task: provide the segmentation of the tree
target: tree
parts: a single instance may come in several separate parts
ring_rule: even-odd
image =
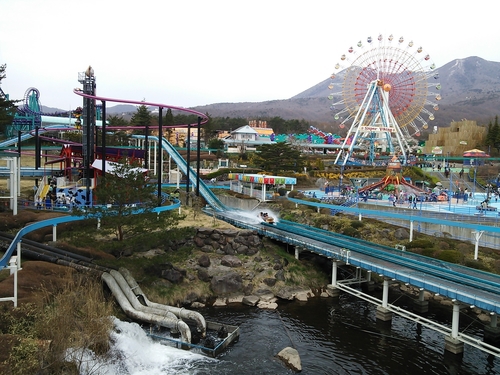
[[[214,138],[210,139],[207,145],[208,148],[211,149],[220,150],[224,149],[224,143],[221,139],[217,138]]]
[[[174,117],[171,108],[168,108],[166,113],[162,121],[163,122],[162,126],[166,126],[167,128],[166,134],[166,138],[168,142],[171,142],[172,132],[172,131],[174,124]]]
[[[305,163],[302,155],[300,151],[287,143],[281,142],[279,143],[262,145],[257,148],[258,153],[256,154],[254,159],[255,163],[266,171],[269,171],[277,175],[279,171],[297,171],[302,169]]]
[[[19,101],[17,100],[15,101],[9,100],[8,95],[5,95],[0,87],[0,128],[5,134],[5,126],[11,125],[16,112],[16,107],[15,103]],[[2,64],[4,65],[0,65],[0,86],[2,81],[6,76],[6,64]]]
[[[119,242],[154,230],[160,228],[164,229],[177,223],[179,217],[175,213],[167,212],[159,214],[152,211],[159,203],[155,194],[157,189],[156,185],[148,184],[144,174],[144,170],[136,164],[127,164],[125,160],[113,164],[113,171],[106,174],[105,178],[100,180],[95,192],[97,204],[84,213],[89,217],[98,217],[101,221],[101,230],[105,233],[114,233]]]
[[[151,126],[153,118],[151,114],[145,105],[142,105],[137,108],[137,112],[133,115],[129,123],[133,126],[141,126],[145,127],[147,126]],[[145,133],[140,131],[139,131],[138,133]]]
[[[203,140],[206,146],[210,141],[210,140],[217,136],[218,131],[217,131],[215,127],[215,123],[212,118],[208,113],[204,114],[208,117],[208,121],[204,124],[202,126],[202,132]]]
[[[490,145],[494,146],[500,153],[500,126],[498,120],[498,116],[495,116],[495,121],[491,129],[491,135],[486,137],[488,140],[492,140],[492,144]]]

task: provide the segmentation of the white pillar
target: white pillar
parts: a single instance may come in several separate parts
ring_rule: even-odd
[[[484,232],[485,231],[474,231],[471,233],[475,235],[475,247],[474,256],[474,260],[477,260],[478,258],[478,251],[479,241],[481,237]]]
[[[56,242],[57,240],[57,225],[53,225],[52,232],[53,241]]]
[[[410,222],[410,233],[409,242],[412,242],[413,238],[413,227],[414,223],[412,219]]]
[[[9,264],[10,272],[11,275],[14,274],[14,295],[13,297],[14,307],[17,307],[17,261],[17,257],[11,257],[10,260]]]
[[[159,139],[158,142],[153,142],[153,149],[154,155],[153,159],[155,167],[154,170],[154,175],[157,175],[157,169],[158,171],[157,164],[157,146],[159,142]],[[161,176],[158,176],[160,182],[161,184]]]
[[[17,246],[17,266],[19,270],[22,269],[21,266],[21,241],[18,241]]]
[[[493,313],[492,313],[491,317],[490,326],[493,327],[497,327],[497,314]]]
[[[386,278],[384,278],[383,285],[383,290],[382,303],[382,307],[387,309],[388,305],[389,285],[389,280]]]
[[[453,306],[452,325],[452,329],[451,336],[453,339],[457,339],[458,335],[459,327],[459,305],[457,301],[453,299]]]
[[[295,259],[299,260],[299,247],[296,246],[295,249]]]
[[[337,280],[337,274],[338,266],[336,261],[334,259],[332,262],[332,273],[331,284],[334,286],[336,286]]]
[[[425,289],[421,288],[419,290],[419,301],[424,301],[424,297],[425,295],[424,290]]]

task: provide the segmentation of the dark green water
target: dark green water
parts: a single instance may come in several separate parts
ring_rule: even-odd
[[[489,375],[500,374],[500,359],[466,345],[463,356],[455,356],[444,351],[444,336],[409,320],[394,315],[391,324],[382,324],[375,319],[375,306],[350,295],[341,295],[339,299],[314,298],[306,303],[293,302],[285,303],[281,302],[277,311],[270,311],[238,305],[222,308],[208,308],[201,311],[207,319],[240,326],[240,340],[215,362],[195,364],[189,374],[236,374],[240,375],[261,374],[292,374],[274,356],[285,347],[291,346],[298,350],[303,368],[302,374],[365,374],[369,375],[386,374],[408,375],[465,374]],[[460,330],[482,339],[482,325],[467,316],[461,316]],[[451,310],[442,308],[432,312],[432,305],[427,317],[450,326]],[[401,297],[397,304],[403,307],[411,301]]]

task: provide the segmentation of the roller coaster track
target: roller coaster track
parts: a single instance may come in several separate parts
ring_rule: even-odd
[[[205,184],[200,180],[197,180],[196,174],[184,159],[170,143],[163,138],[161,142],[163,148],[172,158],[182,172],[187,175],[189,169],[189,178],[191,183],[195,184],[199,181],[200,189],[200,193],[210,206],[217,211],[223,211],[228,210]],[[204,124],[208,121],[208,117],[204,113],[189,109],[165,104],[130,100],[110,98],[91,95],[83,93],[80,89],[75,89],[74,93],[83,97],[104,102],[113,102],[144,105],[157,107],[160,108],[167,108],[189,113],[198,116],[201,120],[200,125]],[[196,126],[199,124],[186,124],[184,125],[175,125],[175,127],[186,127],[191,125]],[[153,139],[158,142],[160,138],[150,136],[149,139]],[[143,136],[135,135],[134,138],[146,138]]]

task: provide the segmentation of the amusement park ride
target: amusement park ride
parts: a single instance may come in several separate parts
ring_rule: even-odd
[[[105,175],[106,168],[110,168],[109,162],[116,162],[124,155],[128,160],[139,159],[144,163],[145,170],[148,166],[150,143],[156,142],[158,154],[154,158],[156,165],[156,171],[160,177],[163,171],[163,151],[167,151],[170,157],[177,165],[180,171],[186,174],[187,180],[196,185],[196,195],[199,195],[200,183],[199,178],[189,173],[190,169],[178,153],[163,137],[164,128],[170,127],[162,125],[162,110],[165,108],[197,116],[198,120],[197,124],[176,125],[176,127],[188,127],[188,142],[191,127],[199,127],[209,120],[206,115],[196,111],[171,105],[100,97],[95,94],[96,83],[93,69],[89,66],[87,70],[78,74],[78,81],[84,86],[73,91],[83,98],[83,106],[74,111],[57,116],[42,114],[39,102],[39,91],[31,87],[26,93],[23,107],[19,106],[12,125],[8,127],[7,140],[0,143],[0,147],[9,147],[17,143],[19,155],[21,151],[21,142],[35,137],[35,169],[40,168],[41,151],[40,144],[42,139],[48,140],[54,143],[63,143],[60,154],[55,160],[47,161],[46,165],[60,163],[60,170],[57,174],[55,189],[58,195],[69,197],[78,205],[91,205],[93,200],[92,191],[100,175]],[[138,144],[143,144],[144,148],[126,149],[106,146],[106,137],[97,135],[119,129],[106,127],[106,102],[112,102],[145,105],[158,107],[159,113],[157,137],[151,136],[149,126],[143,126],[139,128],[145,131],[145,136],[138,136]],[[79,131],[82,135],[82,143],[76,143],[42,135],[64,131]],[[46,198],[49,186],[46,175],[35,194],[36,198]],[[161,179],[158,177],[158,197],[161,197]],[[76,169],[79,180],[75,182],[73,178]],[[135,129],[139,127],[129,127],[127,129]],[[188,181],[186,189],[190,188]]]
[[[329,89],[334,90],[338,79],[343,75],[342,91],[332,92],[327,98],[336,101],[329,106],[334,113],[334,119],[340,121],[340,128],[349,127],[334,164],[344,166],[350,163],[374,164],[378,152],[385,152],[398,157],[402,163],[406,163],[413,143],[415,144],[414,136],[420,136],[421,129],[428,129],[428,123],[424,115],[431,122],[435,115],[425,107],[430,105],[435,112],[439,109],[437,103],[441,98],[439,92],[441,85],[432,81],[438,79],[438,74],[428,54],[424,53],[422,47],[416,48],[412,40],[406,44],[403,36],[395,41],[392,35],[386,38],[379,34],[377,41],[368,36],[365,44],[360,40],[355,47],[350,47],[347,54],[343,54],[335,67]]]

